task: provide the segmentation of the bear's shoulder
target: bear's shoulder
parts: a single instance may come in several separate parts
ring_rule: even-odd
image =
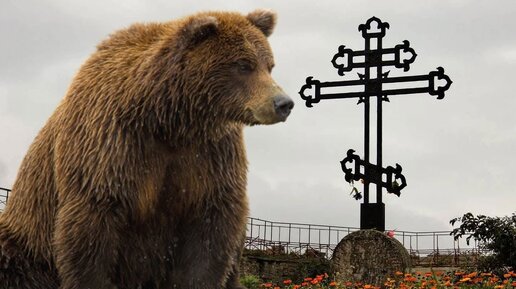
[[[158,22],[154,22],[150,23],[139,23],[133,24],[127,28],[121,29],[111,34],[103,41],[97,45],[97,50],[99,51],[119,48],[122,47],[124,48],[134,46],[148,45],[160,41],[174,29],[174,28],[171,22],[166,22],[162,23]]]

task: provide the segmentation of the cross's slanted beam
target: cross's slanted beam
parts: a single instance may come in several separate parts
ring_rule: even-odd
[[[399,197],[402,189],[406,187],[407,183],[405,178],[402,174],[402,167],[397,163],[395,168],[389,165],[386,169],[372,164],[367,163],[354,153],[354,149],[349,149],[347,152],[347,156],[341,162],[342,171],[345,173],[345,179],[347,182],[356,181],[367,178],[370,183],[378,184],[387,189],[388,192],[396,195]],[[352,167],[346,167],[347,163],[352,164]],[[386,176],[384,181],[383,175]]]

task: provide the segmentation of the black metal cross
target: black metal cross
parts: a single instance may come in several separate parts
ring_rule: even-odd
[[[417,56],[407,40],[393,48],[382,48],[382,41],[390,25],[373,16],[365,24],[361,24],[358,28],[365,40],[365,49],[360,51],[354,51],[341,45],[331,62],[341,76],[356,68],[364,68],[364,74],[358,73],[359,79],[354,80],[323,82],[316,80],[311,76],[306,78],[306,83],[299,92],[307,107],[326,99],[358,98],[358,104],[364,103],[365,109],[364,120],[365,124],[364,135],[364,161],[354,154],[354,150],[348,150],[346,158],[340,162],[347,182],[363,180],[364,184],[364,201],[361,205],[360,229],[375,229],[385,231],[385,206],[382,201],[382,188],[386,188],[388,192],[399,196],[401,191],[406,185],[405,177],[401,173],[402,169],[400,165],[396,164],[396,168],[390,167],[382,168],[382,101],[389,101],[389,96],[419,93],[428,93],[442,99],[446,90],[451,86],[452,82],[448,76],[444,74],[444,69],[440,67],[426,75],[394,77],[388,77],[389,71],[384,72],[382,68],[391,66],[408,71]],[[370,133],[370,97],[377,97],[377,164],[370,164],[369,137]],[[376,183],[376,203],[369,203],[369,183]],[[345,87],[354,87],[356,91],[341,92],[335,92],[335,88],[341,89]],[[424,86],[408,87],[406,86],[415,82],[424,82]],[[403,83],[402,88],[391,87]],[[355,165],[351,168],[346,167],[347,163]],[[324,92],[324,88],[330,91],[333,87],[333,92]],[[307,94],[308,90],[312,90],[311,94]],[[357,86],[360,91],[356,92]]]

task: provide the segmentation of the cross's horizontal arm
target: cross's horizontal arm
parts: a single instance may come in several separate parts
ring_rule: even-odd
[[[437,99],[442,99],[446,90],[448,90],[452,83],[449,77],[444,74],[444,68],[440,67],[426,75],[407,76],[365,80],[365,79],[343,81],[325,82],[321,82],[310,77],[306,78],[306,84],[302,86],[299,93],[302,99],[306,101],[306,106],[309,107],[323,99],[334,99],[357,98],[376,96],[403,95],[403,94],[428,93],[431,95],[437,95]],[[381,89],[380,84],[392,83],[417,82],[420,81],[427,81],[427,85],[422,87],[391,89]],[[360,85],[364,87],[363,91],[357,92],[331,93],[322,93],[321,88],[338,87],[345,87],[356,86]],[[445,80],[444,86],[436,86],[437,80]],[[314,91],[310,94],[306,94],[306,91],[312,89]]]
[[[355,68],[361,68],[381,66],[383,67],[392,66],[405,69],[403,70],[407,72],[414,61],[417,55],[410,45],[409,41],[405,40],[402,44],[397,45],[393,48],[383,48],[379,50],[362,51],[354,51],[341,45],[331,61],[334,67],[337,68],[339,75],[343,76],[344,72],[348,72]],[[394,59],[390,60],[383,60],[383,55],[389,55],[392,54]],[[362,57],[364,58],[363,62],[359,62],[358,57]]]

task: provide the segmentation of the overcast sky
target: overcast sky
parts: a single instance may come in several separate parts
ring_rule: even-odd
[[[385,194],[387,228],[406,230],[450,230],[449,220],[466,212],[502,216],[516,212],[516,192],[514,185],[516,166],[516,101],[514,90],[516,78],[516,34],[513,30],[516,1],[351,1],[278,0],[264,1],[221,0],[189,1],[92,0],[88,1],[50,0],[2,0],[0,9],[0,186],[12,187],[20,163],[31,142],[64,95],[74,74],[95,48],[96,44],[112,32],[136,22],[165,21],[203,10],[230,10],[247,13],[257,8],[271,8],[278,13],[278,24],[270,40],[277,64],[272,74],[297,104],[287,123],[246,129],[246,142],[250,165],[248,186],[252,216],[275,221],[305,222],[359,227],[359,203],[349,196],[351,188],[345,181],[339,162],[351,147],[363,157],[363,106],[357,106],[355,100],[324,101],[308,109],[297,93],[308,75],[324,81],[356,79],[355,73],[339,76],[330,61],[341,44],[355,50],[363,49],[364,41],[356,28],[373,15],[390,24],[383,47],[392,47],[408,39],[418,56],[407,75],[426,74],[441,65],[454,82],[443,101],[424,94],[391,97],[391,102],[384,105],[384,165],[401,164],[408,184],[400,198]],[[391,75],[404,75],[393,67]]]

